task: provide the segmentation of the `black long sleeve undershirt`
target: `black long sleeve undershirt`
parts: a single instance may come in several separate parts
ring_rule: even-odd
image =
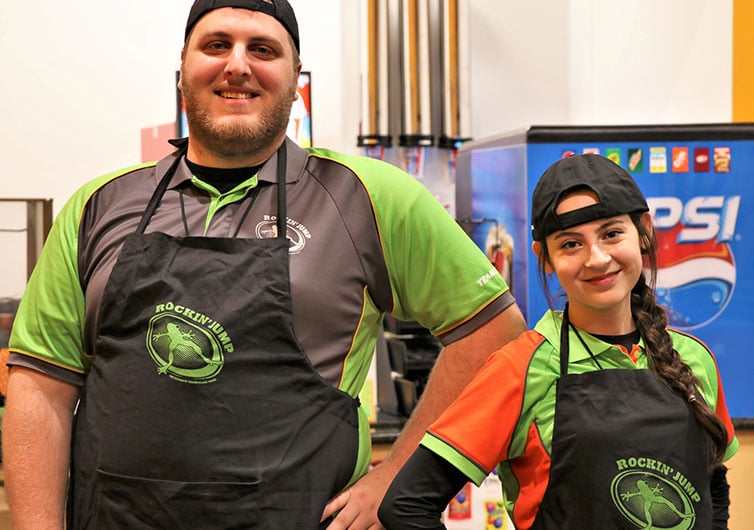
[[[728,530],[729,510],[730,503],[729,492],[730,488],[727,479],[727,469],[724,465],[715,469],[712,474],[710,485],[713,513],[712,530]]]
[[[450,463],[424,447],[419,447],[406,463],[394,480],[380,506],[378,513],[380,520],[387,530],[441,530],[446,528],[440,517],[450,501],[469,479]],[[728,530],[729,510],[730,502],[726,468],[722,466],[713,470],[710,485],[713,512],[712,530]]]
[[[466,476],[445,460],[427,449],[420,446],[409,459],[395,478],[380,506],[378,513],[379,518],[386,530],[437,530],[446,528],[441,519],[442,513],[452,499],[469,480]]]

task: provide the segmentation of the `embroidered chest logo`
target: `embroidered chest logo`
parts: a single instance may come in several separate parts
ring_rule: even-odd
[[[302,252],[308,240],[312,237],[308,228],[301,223],[290,218],[286,218],[287,231],[286,236],[290,243],[289,254],[298,254]],[[256,226],[256,237],[261,238],[268,239],[277,237],[277,216],[271,215],[265,215],[264,220]]]
[[[686,477],[672,467],[651,458],[633,458],[621,459],[616,462],[619,472],[613,479],[611,486],[612,499],[621,514],[639,528],[646,530],[662,529],[685,530],[693,527],[696,519],[695,504],[702,500],[696,489]]]
[[[154,316],[150,319],[146,338],[148,351],[157,365],[157,373],[185,383],[204,384],[214,382],[224,365],[224,354],[234,352],[233,344],[228,334],[221,324],[208,316],[181,305],[169,302],[156,306]]]

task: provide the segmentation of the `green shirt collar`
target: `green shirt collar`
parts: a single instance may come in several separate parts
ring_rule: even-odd
[[[562,311],[548,310],[537,323],[534,329],[543,336],[552,346],[558,352],[560,348],[560,332],[562,325]],[[581,336],[587,346],[595,357],[614,350],[622,356],[626,356],[619,347],[610,344],[596,338],[587,332],[579,330]],[[569,333],[569,363],[589,360],[590,356],[575,333]],[[645,345],[642,337],[639,344],[643,352]]]

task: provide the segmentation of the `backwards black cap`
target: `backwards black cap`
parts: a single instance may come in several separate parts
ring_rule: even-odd
[[[531,224],[533,240],[540,240],[557,231],[595,220],[636,212],[644,212],[649,210],[646,199],[636,183],[628,172],[607,158],[595,154],[571,155],[551,165],[542,175],[533,192],[531,210]],[[567,194],[580,189],[588,189],[595,193],[599,202],[595,204],[559,215],[556,211],[557,205]]]
[[[300,53],[300,48],[298,26],[294,11],[287,0],[196,0],[192,6],[187,21],[185,32],[185,39],[187,39],[191,30],[200,18],[207,13],[215,9],[226,7],[244,8],[249,10],[262,12],[271,16],[280,22],[285,28],[292,38],[298,53]]]

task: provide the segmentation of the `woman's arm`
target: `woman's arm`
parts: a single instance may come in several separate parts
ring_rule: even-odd
[[[388,490],[380,506],[378,513],[380,520],[387,530],[396,529],[402,530],[421,529],[425,530],[446,528],[441,519],[442,513],[450,501],[468,481],[467,477],[451,464],[426,448],[420,446],[413,454],[398,473]]]
[[[729,511],[730,501],[729,492],[730,488],[726,478],[727,470],[726,466],[719,466],[713,471],[710,486],[713,514],[713,521],[712,530],[728,530]]]

